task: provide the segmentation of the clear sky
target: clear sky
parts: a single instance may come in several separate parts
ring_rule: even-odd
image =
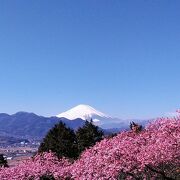
[[[34,112],[38,114],[48,116],[58,114],[78,104],[88,104],[110,115],[125,118],[144,118],[155,117],[162,113],[175,110],[180,107],[180,0],[153,0],[149,1],[143,0],[55,0],[0,0],[0,112],[13,113],[20,111]]]

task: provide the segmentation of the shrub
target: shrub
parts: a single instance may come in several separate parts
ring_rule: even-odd
[[[5,159],[3,154],[0,154],[0,167],[8,167],[8,164],[6,159]]]

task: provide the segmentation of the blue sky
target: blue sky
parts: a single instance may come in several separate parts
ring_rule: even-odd
[[[153,1],[113,0],[78,0],[74,1],[70,0],[56,0],[52,1],[48,0],[32,0],[28,1],[20,0],[2,0],[0,3],[0,112],[4,112],[12,114],[18,111],[26,111],[48,116],[57,114],[79,104],[88,104],[106,113],[123,118],[146,118],[159,116],[162,113],[175,110],[180,107],[180,13],[179,9],[180,5],[180,1],[176,0],[172,1],[166,0]]]

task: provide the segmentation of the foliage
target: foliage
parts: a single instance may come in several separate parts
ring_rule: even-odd
[[[180,145],[179,141],[180,137],[180,117],[177,119],[170,119],[166,118],[158,120],[149,125],[146,129],[138,133],[131,131],[123,132],[114,137],[110,139],[105,139],[95,145],[94,147],[87,150],[82,154],[81,158],[74,163],[72,167],[72,172],[73,178],[77,179],[81,176],[81,179],[116,179],[122,172],[128,177],[126,178],[143,179],[147,174],[147,170],[151,179],[159,176],[163,178],[163,173],[165,178],[174,178],[177,174],[177,169],[180,165]],[[163,168],[160,167],[163,163]]]
[[[19,179],[29,179],[33,177],[35,180],[39,180],[43,175],[48,174],[53,175],[55,179],[72,179],[79,180],[88,179],[95,180],[99,179],[102,180],[109,179],[113,180],[118,179],[122,180],[125,179],[137,179],[141,180],[146,179],[162,179],[166,180],[180,179],[179,175],[180,169],[180,141],[179,143],[180,135],[180,116],[173,118],[168,118],[158,119],[143,130],[137,133],[133,131],[127,131],[119,133],[118,135],[112,138],[107,138],[97,143],[92,147],[84,151],[78,160],[71,162],[64,158],[59,159],[52,153],[44,153],[41,155],[37,155],[33,158],[26,161],[18,166],[10,168],[0,168],[0,179],[4,180]]]
[[[69,176],[68,173],[68,168],[71,164],[66,158],[59,159],[53,154],[55,153],[49,152],[50,153],[44,152],[46,153],[39,154],[34,157],[27,160],[23,162],[19,165],[14,167],[8,168],[1,168],[0,171],[0,179],[5,180],[22,180],[29,179],[38,180],[46,175],[50,176],[49,177],[53,175],[54,178],[57,179],[60,177],[63,179]]]
[[[55,180],[54,176],[50,174],[45,174],[41,176],[40,179],[41,180]]]
[[[109,138],[109,139],[114,137],[118,135],[117,133],[113,133],[109,135],[105,138]]]
[[[8,167],[8,164],[6,159],[5,159],[3,154],[0,154],[0,167]]]
[[[50,150],[55,153],[56,153],[57,156],[61,158],[61,157],[76,158],[78,155],[77,143],[76,138],[74,131],[67,127],[66,126],[64,123],[60,122],[60,123],[55,125],[48,133],[41,144],[38,151],[41,152],[49,152]]]
[[[100,129],[99,131],[99,127],[94,125],[92,121],[92,119],[90,122],[88,121],[85,122],[84,126],[79,128],[76,133],[77,140],[79,153],[81,153],[83,151],[87,148],[95,145],[98,141],[102,140],[103,133]]]
[[[142,126],[137,124],[133,122],[131,122],[130,125],[130,129],[136,133],[140,132],[141,130],[142,132]]]

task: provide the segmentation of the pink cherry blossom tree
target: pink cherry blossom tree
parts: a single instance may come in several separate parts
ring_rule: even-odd
[[[125,131],[112,138],[103,139],[94,146],[84,151],[79,159],[73,162],[71,162],[65,158],[59,159],[52,153],[44,153],[28,160],[15,167],[9,168],[0,168],[0,179],[5,180],[17,179],[18,180],[32,179],[37,180],[44,175],[51,175],[57,180],[61,179],[90,180],[104,180],[109,179],[113,180],[118,179],[153,179],[168,179],[166,180],[180,179],[179,175],[180,173],[180,116],[172,118],[160,118],[150,124],[143,131],[134,131],[134,127],[129,131]]]
[[[87,150],[82,154],[81,158],[72,165],[72,177],[76,179],[80,178],[83,179],[85,178],[90,179],[115,179],[119,178],[123,176],[127,178],[138,179],[158,178],[171,179],[175,179],[178,174],[178,169],[180,166],[180,123],[180,117],[176,118],[165,118],[157,120],[151,124],[144,130],[138,133],[133,131],[123,132],[111,139],[105,139],[98,143],[92,148]]]

